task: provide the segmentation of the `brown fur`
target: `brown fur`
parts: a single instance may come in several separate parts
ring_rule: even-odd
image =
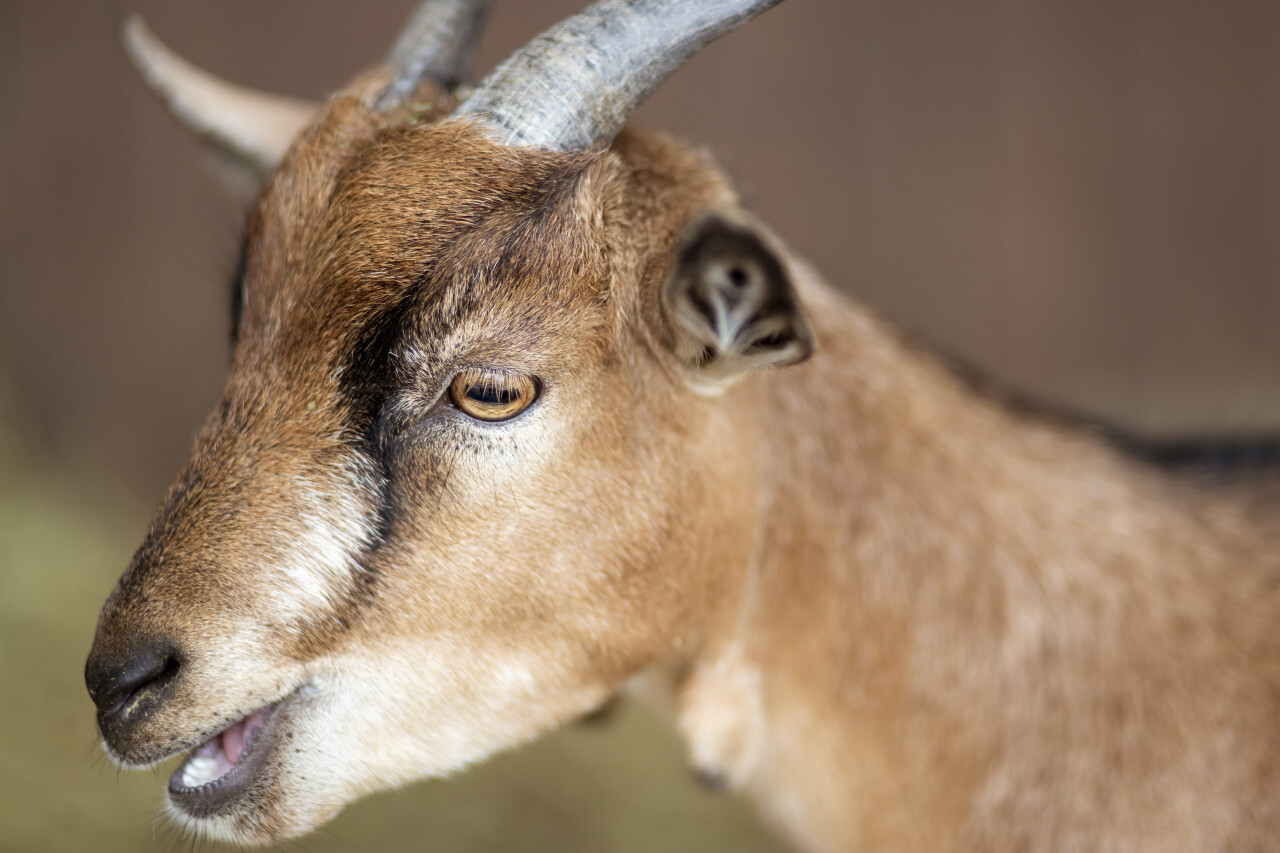
[[[249,842],[307,831],[361,793],[452,770],[588,711],[642,672],[641,689],[667,703],[698,767],[746,791],[801,849],[1161,850],[1267,849],[1280,832],[1280,528],[1274,506],[1187,484],[1128,460],[1093,438],[1008,411],[975,393],[784,256],[820,346],[810,361],[782,370],[753,370],[710,392],[679,356],[660,295],[682,233],[703,211],[734,206],[733,190],[707,160],[658,135],[625,132],[607,150],[568,155],[499,148],[463,122],[420,123],[371,114],[355,94],[335,98],[267,186],[251,223],[241,338],[227,391],[133,565],[104,609],[90,667],[145,638],[181,648],[182,670],[172,689],[104,736],[117,757],[138,764],[193,746],[252,709],[280,699],[288,731],[334,739],[333,753],[309,756],[305,781],[285,749],[214,832]],[[458,368],[495,365],[541,376],[544,396],[519,425],[479,429],[438,410],[438,393]],[[317,600],[285,566],[307,557],[325,506],[359,522],[339,541],[351,554]]]

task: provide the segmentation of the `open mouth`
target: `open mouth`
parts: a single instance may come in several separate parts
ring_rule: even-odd
[[[212,815],[245,792],[257,776],[272,745],[277,727],[278,703],[257,710],[233,723],[198,746],[174,773],[168,785],[169,795],[174,804],[192,816],[203,817]]]

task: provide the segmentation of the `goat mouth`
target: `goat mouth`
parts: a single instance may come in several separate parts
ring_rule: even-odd
[[[259,709],[236,721],[211,737],[191,752],[169,781],[168,792],[174,806],[194,817],[208,817],[223,812],[228,806],[247,792],[259,775],[275,741],[279,724],[279,702]]]

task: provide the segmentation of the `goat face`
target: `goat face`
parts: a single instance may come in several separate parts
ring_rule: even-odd
[[[169,784],[169,811],[202,834],[248,843],[290,837],[317,825],[357,796],[424,776],[443,775],[593,709],[632,674],[658,663],[679,662],[729,600],[750,539],[754,461],[737,451],[718,396],[698,392],[725,380],[707,365],[734,361],[669,319],[682,301],[671,274],[679,230],[701,209],[730,199],[721,179],[698,159],[656,139],[624,135],[607,152],[554,154],[490,143],[468,122],[410,123],[368,110],[359,98],[337,97],[267,185],[250,222],[235,365],[219,406],[102,614],[86,674],[108,752],[129,767],[195,749]],[[742,238],[761,256],[753,275],[777,261],[760,236]],[[694,227],[732,244],[736,221]],[[675,272],[706,264],[695,238]],[[748,347],[755,354],[777,350],[776,329]]]

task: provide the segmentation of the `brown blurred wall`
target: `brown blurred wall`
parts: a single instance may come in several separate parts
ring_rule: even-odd
[[[1036,396],[1154,431],[1280,429],[1280,89],[1280,4],[1272,0],[1050,0],[1046,2],[909,0],[791,0],[705,52],[660,89],[637,119],[710,147],[739,179],[750,205],[843,289],[914,333]],[[200,4],[138,0],[0,1],[0,405],[37,447],[83,468],[105,469],[150,500],[157,497],[184,457],[193,433],[217,395],[227,362],[228,280],[239,227],[237,208],[223,196],[196,143],[174,124],[136,80],[118,46],[117,28],[127,10],[138,10],[179,53],[237,82],[318,98],[381,56],[412,2],[361,4],[316,0],[229,0]],[[481,71],[580,2],[499,2],[479,58]]]

